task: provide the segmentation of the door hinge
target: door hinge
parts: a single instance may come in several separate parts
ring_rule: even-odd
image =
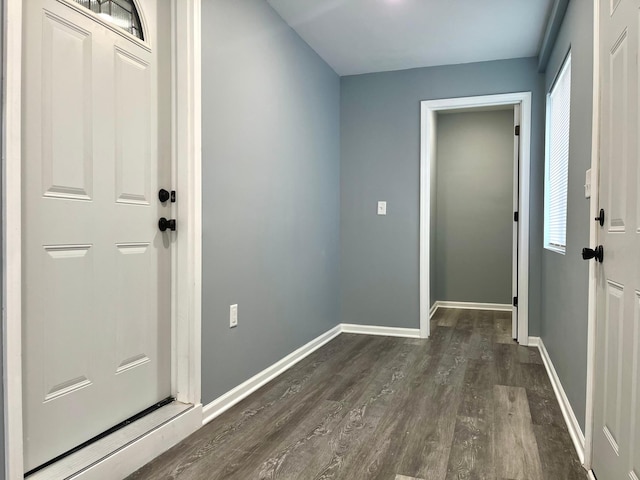
[[[514,212],[514,222],[518,222],[519,220],[519,212],[515,211],[517,212]]]
[[[518,136],[520,135],[520,127],[521,126],[517,125],[515,127],[515,135]]]
[[[516,296],[517,297],[513,297],[513,305],[514,307],[518,307],[518,297]]]

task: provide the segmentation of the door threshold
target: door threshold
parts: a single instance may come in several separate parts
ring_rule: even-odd
[[[71,479],[108,457],[116,453],[142,437],[159,428],[183,414],[192,409],[193,405],[174,401],[116,431],[40,470],[26,477],[30,480]]]

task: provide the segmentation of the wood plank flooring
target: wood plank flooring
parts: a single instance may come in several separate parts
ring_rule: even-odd
[[[571,480],[588,478],[581,467],[537,349],[521,347],[510,339],[510,314],[503,312],[439,309],[432,320],[432,337],[425,340],[343,334],[152,462],[130,476],[130,480],[298,479],[303,480],[356,479],[403,480],[467,480],[476,479],[505,480]]]

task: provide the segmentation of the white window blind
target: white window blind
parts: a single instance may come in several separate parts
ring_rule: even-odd
[[[566,247],[567,199],[569,145],[570,121],[571,81],[571,56],[570,53],[548,95],[547,104],[547,116],[546,129],[547,143],[545,177],[545,248],[565,253]]]

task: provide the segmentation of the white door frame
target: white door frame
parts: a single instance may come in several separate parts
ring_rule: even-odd
[[[592,469],[593,447],[593,434],[595,415],[594,407],[595,397],[594,385],[595,379],[597,312],[596,304],[597,298],[597,262],[589,262],[588,324],[587,351],[587,371],[585,423],[584,467],[588,470]],[[593,69],[592,137],[591,178],[590,219],[596,218],[599,214],[599,179],[600,157],[600,33],[599,25],[600,17],[600,1],[596,0],[594,4]],[[601,228],[597,222],[591,221],[589,240],[591,246],[598,245],[598,235]]]
[[[172,258],[172,392],[178,400],[201,409],[201,171],[201,0],[172,0],[172,56],[174,60],[172,76],[172,89],[173,117],[172,122],[173,152],[172,157],[173,187],[177,192],[176,212],[179,225]],[[4,123],[2,160],[3,318],[3,353],[5,479],[24,479],[23,460],[22,387],[22,324],[21,305],[22,263],[21,186],[22,158],[21,154],[22,66],[22,0],[4,0],[4,36],[3,68],[5,77],[2,99]],[[146,456],[159,454],[160,442],[150,447],[148,441],[144,446]],[[126,449],[129,455],[137,455],[131,448]],[[202,424],[199,417],[192,430]],[[57,0],[63,3],[70,0]]]
[[[531,92],[515,93],[421,101],[421,152],[420,195],[420,336],[426,339],[430,333],[430,270],[431,186],[430,177],[431,167],[436,155],[436,118],[437,112],[446,110],[507,105],[520,105],[521,114],[520,125],[519,194],[518,251],[518,342],[522,345],[528,345],[529,265],[529,216],[531,113]]]

